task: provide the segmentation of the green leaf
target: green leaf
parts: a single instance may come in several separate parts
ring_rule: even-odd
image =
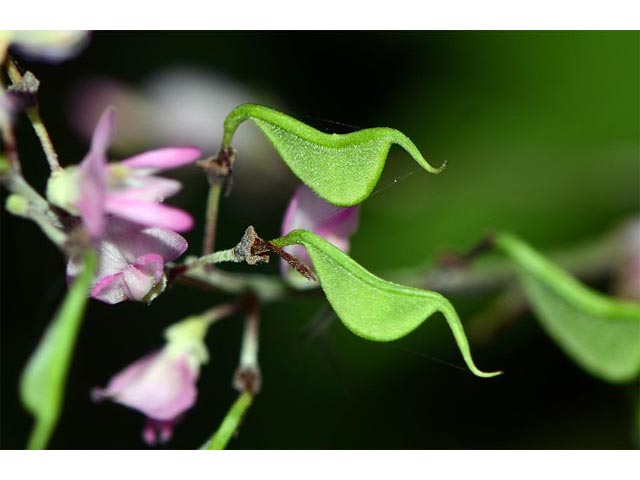
[[[242,420],[253,399],[252,395],[247,392],[243,392],[237,399],[232,406],[223,420],[220,426],[209,441],[202,446],[201,449],[210,450],[221,450],[225,449],[232,436],[239,427]]]
[[[439,168],[434,168],[426,161],[412,141],[401,132],[390,128],[370,128],[347,134],[329,134],[321,132],[293,118],[264,106],[245,104],[237,107],[227,116],[224,126],[223,146],[228,147],[238,126],[247,119],[251,119],[269,139],[294,174],[321,197],[337,206],[352,206],[360,203],[370,195],[378,181],[384,166],[388,152],[392,144],[397,144],[407,151],[421,167],[432,173],[438,173],[444,169],[444,164]]]
[[[342,322],[355,334],[373,341],[391,341],[404,336],[413,331],[435,312],[441,312],[447,321],[466,364],[475,375],[482,377],[493,377],[501,372],[486,373],[479,370],[475,365],[471,356],[469,345],[460,320],[454,308],[446,298],[435,292],[400,285],[383,280],[373,275],[343,252],[324,239],[308,231],[294,230],[285,236],[271,242],[275,245],[281,247],[295,243],[304,246],[310,257],[327,299]]]
[[[84,263],[84,270],[76,279],[55,316],[28,362],[20,382],[20,396],[25,407],[35,418],[35,424],[28,445],[30,449],[45,449],[57,423],[62,407],[66,378],[75,342],[88,300],[87,292],[96,267],[96,254],[92,251],[87,251]]]
[[[573,360],[592,375],[611,382],[624,382],[635,378],[640,371],[640,303],[616,300],[586,287],[565,271],[549,261],[518,238],[510,234],[501,234],[496,237],[496,246],[517,264],[521,282],[535,312],[544,329]]]

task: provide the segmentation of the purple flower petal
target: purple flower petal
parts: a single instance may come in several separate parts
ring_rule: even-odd
[[[92,297],[110,304],[117,303],[128,299],[143,300],[163,279],[164,262],[175,260],[186,251],[188,245],[185,239],[175,232],[156,228],[142,228],[140,225],[116,218],[109,218],[103,239],[93,242],[98,254],[99,262],[94,284],[91,291]],[[70,283],[82,269],[82,257],[72,256],[67,264],[67,279]]]
[[[164,262],[161,256],[154,254],[146,254],[136,260],[134,264],[125,266],[122,276],[123,284],[128,298],[138,301],[144,300],[157,284],[161,282],[164,274]]]
[[[357,229],[359,217],[359,207],[339,207],[331,204],[318,197],[314,192],[303,184],[295,192],[288,206],[283,220],[281,233],[284,235],[295,229],[302,229],[311,231],[324,238],[343,251],[348,252],[350,243],[349,238]],[[304,247],[297,245],[285,247],[286,251],[310,266],[310,259]],[[289,270],[289,265],[281,260],[281,272],[284,276]]]
[[[91,146],[90,150],[106,154],[111,144],[115,128],[115,109],[109,106],[102,114],[94,131],[92,137]]]
[[[165,261],[173,261],[185,252],[188,246],[186,240],[181,236],[173,231],[157,228],[141,228],[138,224],[116,218],[110,218],[104,240],[101,242],[99,250],[101,261],[105,254],[109,256],[109,261],[117,265],[118,270],[122,270],[127,263],[134,263],[138,258],[151,253],[160,255]],[[123,259],[123,263],[118,263],[118,257]]]
[[[147,228],[142,231],[146,243],[147,242],[153,243],[154,247],[147,250],[157,253],[166,261],[172,261],[176,259],[185,252],[188,247],[186,240],[181,236],[175,232],[158,228]]]
[[[200,158],[201,154],[200,148],[192,147],[171,147],[153,150],[124,159],[121,163],[130,168],[150,169],[152,172],[157,171],[175,168],[191,163]]]
[[[137,186],[132,186],[124,190],[113,191],[109,193],[110,198],[129,199],[150,202],[159,202],[177,193],[182,187],[181,183],[175,180],[152,176],[140,176],[132,178],[131,183],[136,182]]]
[[[116,304],[128,299],[123,287],[123,273],[117,273],[115,274],[100,278],[93,286],[90,292],[90,296],[103,302],[109,304]]]
[[[331,204],[320,198],[310,189],[303,184],[295,192],[285,214],[282,226],[282,235],[296,229],[304,229],[322,235],[318,232],[329,233],[344,237],[352,235],[358,227],[359,207],[339,207]]]
[[[84,158],[79,167],[79,184],[80,196],[76,205],[85,226],[91,237],[98,238],[104,233],[105,223],[105,202],[107,191],[108,168],[107,163],[107,153],[114,129],[114,109],[107,109],[102,115],[94,132],[89,153]]]
[[[133,363],[111,378],[110,382],[106,388],[94,388],[91,393],[92,399],[95,403],[110,399],[126,388],[143,375],[145,371],[152,363],[158,359],[162,351],[157,351],[147,355]]]
[[[140,201],[138,200],[115,197],[108,195],[106,199],[106,211],[122,218],[141,224],[175,231],[179,232],[188,230],[193,227],[193,218],[187,213],[182,210],[156,203]]]
[[[166,348],[160,351],[142,358],[135,362],[113,377],[105,389],[95,389],[92,396],[97,400],[108,399],[144,413],[149,418],[162,421],[171,421],[193,406],[197,395],[197,390],[195,385],[198,375],[198,368],[190,366],[188,354],[175,354]]]

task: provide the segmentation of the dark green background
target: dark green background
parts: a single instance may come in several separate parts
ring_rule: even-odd
[[[73,82],[89,74],[110,75],[134,85],[161,67],[189,64],[213,70],[281,99],[293,114],[323,129],[333,128],[321,118],[359,126],[391,126],[407,133],[435,165],[447,158],[450,167],[440,176],[416,173],[373,196],[362,208],[361,227],[353,239],[352,256],[374,272],[421,263],[446,249],[467,248],[490,229],[513,230],[540,248],[571,245],[596,235],[637,211],[640,196],[639,121],[639,36],[637,32],[238,33],[96,33],[80,58],[61,66],[22,63],[41,78],[42,112],[65,164],[82,159],[87,143],[72,133],[66,111]],[[506,370],[504,376],[486,381],[449,365],[463,363],[443,319],[435,316],[407,338],[388,344],[370,343],[351,334],[336,321],[327,333],[309,340],[302,333],[323,306],[319,297],[264,307],[260,358],[265,384],[232,448],[634,448],[633,408],[638,386],[610,386],[583,373],[553,344],[529,315],[488,345],[473,347],[480,368]],[[51,446],[55,448],[140,448],[142,416],[117,405],[92,405],[88,393],[122,367],[160,344],[162,328],[223,298],[177,286],[149,306],[129,303],[110,307],[92,300],[71,369],[64,412]],[[31,421],[16,399],[19,374],[64,292],[64,260],[32,224],[1,213],[1,380],[0,439],[3,448],[23,448]],[[218,324],[208,337],[212,362],[201,371],[199,402],[178,427],[171,448],[196,448],[212,433],[236,395],[229,386],[238,355],[242,321],[238,318]],[[267,214],[247,203],[232,213],[222,205],[219,246],[232,246],[249,223],[268,239],[277,235],[286,201],[276,196]],[[22,119],[18,125],[21,153],[28,178],[41,188],[46,180],[46,165],[28,124]],[[381,186],[416,169],[406,154],[393,149]],[[202,215],[206,192],[204,180],[189,186],[179,201],[197,216]],[[489,299],[452,298],[464,319]],[[200,247],[201,225],[188,235],[194,253]]]

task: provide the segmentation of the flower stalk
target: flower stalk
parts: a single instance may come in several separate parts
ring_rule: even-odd
[[[234,375],[233,383],[233,387],[240,392],[247,392],[255,396],[260,391],[261,385],[261,374],[258,362],[259,340],[259,306],[256,298],[252,296],[247,299],[247,313],[244,326],[239,365]]]
[[[51,171],[54,172],[62,170],[58,157],[48,132],[41,118],[36,98],[39,86],[39,82],[35,76],[29,71],[23,76],[13,60],[9,59],[7,63],[7,72],[13,85],[10,90],[29,95],[34,100],[26,109],[26,113],[39,139]]]
[[[223,190],[229,191],[231,176],[236,157],[235,151],[232,147],[222,148],[217,157],[211,157],[203,161],[198,162],[198,166],[203,169],[206,174],[208,182],[210,186],[208,194],[205,221],[205,233],[202,252],[203,256],[210,254],[214,252],[218,213],[220,200]]]

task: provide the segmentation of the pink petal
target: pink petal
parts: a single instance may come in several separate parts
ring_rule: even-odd
[[[80,181],[80,198],[75,205],[87,231],[92,238],[100,238],[104,232],[105,226],[105,209],[104,200],[106,196],[106,178],[93,164],[88,164],[81,170]]]
[[[157,351],[147,355],[128,366],[120,372],[112,377],[107,387],[103,389],[95,387],[92,391],[92,399],[96,402],[107,400],[117,395],[123,390],[140,378],[151,364],[157,360],[162,351]]]
[[[130,199],[124,199],[108,195],[106,201],[106,210],[114,215],[140,224],[179,232],[188,230],[193,227],[193,220],[191,216],[182,210],[160,204]]]
[[[147,254],[137,260],[135,264],[126,266],[123,272],[122,277],[124,288],[128,298],[138,301],[142,301],[161,280],[164,274],[164,263],[161,256],[154,254]]]
[[[142,228],[140,225],[116,218],[110,218],[103,239],[95,242],[99,258],[99,264],[95,282],[91,292],[92,297],[111,304],[130,299],[139,301],[144,299],[153,288],[161,282],[164,274],[164,262],[177,259],[188,247],[186,240],[177,233],[157,228]],[[72,256],[67,266],[68,281],[72,281],[82,269],[82,258]]]
[[[298,219],[299,192],[301,187],[299,187],[294,194],[291,199],[287,207],[281,228],[281,234],[285,235],[291,231],[303,227],[299,225],[301,223]]]
[[[108,169],[107,164],[107,153],[112,137],[114,126],[114,109],[107,109],[102,115],[93,134],[90,150],[79,166],[79,183],[80,197],[76,205],[85,226],[91,237],[98,238],[104,233],[105,225],[105,208],[104,204],[107,190]]]
[[[138,183],[137,185],[121,190],[110,192],[109,196],[115,198],[137,200],[151,202],[157,202],[162,201],[166,198],[175,195],[182,187],[181,183],[175,180],[152,176],[136,176],[132,181]]]
[[[165,349],[159,352],[140,359],[113,377],[106,389],[94,389],[94,398],[100,399],[107,398],[121,404],[140,411],[150,418],[163,421],[169,421],[174,419],[194,405],[197,394],[195,384],[198,374],[198,370],[190,367],[187,355],[176,356]]]
[[[359,215],[359,206],[343,208],[331,204],[318,197],[314,192],[303,184],[295,192],[288,206],[283,220],[281,232],[284,235],[295,229],[303,229],[311,231],[324,238],[345,252],[349,250],[349,237],[357,230]],[[285,247],[285,251],[298,258],[310,267],[310,259],[304,247],[297,245]],[[284,277],[290,268],[287,263],[281,260],[280,269]]]
[[[158,228],[143,228],[138,224],[116,218],[110,218],[108,222],[105,237],[99,245],[99,251],[101,263],[106,259],[118,271],[122,271],[127,264],[135,263],[138,258],[147,254],[156,254],[161,256],[165,262],[174,260],[184,253],[189,245],[182,236],[172,231]],[[101,264],[100,272],[104,274]]]
[[[322,236],[329,234],[344,236],[351,236],[358,227],[359,207],[350,207],[344,208],[333,205],[323,200],[303,184],[295,192],[287,208],[282,226],[283,235],[295,229],[303,229],[312,231]]]
[[[102,114],[94,131],[91,144],[91,150],[102,154],[106,154],[111,144],[115,127],[115,109],[109,106]],[[106,162],[106,156],[105,158],[105,164]]]
[[[104,277],[98,280],[93,287],[90,293],[91,297],[109,304],[116,304],[126,300],[128,298],[123,285],[123,276],[121,272],[116,274]]]
[[[130,168],[135,168],[150,169],[154,171],[176,168],[193,162],[201,157],[201,150],[195,147],[169,147],[160,149],[152,150],[125,159],[121,163]]]
[[[317,222],[315,229],[315,233],[325,238],[332,236],[347,238],[354,234],[357,229],[359,220],[359,206],[341,207],[332,214],[325,218]]]
[[[173,261],[182,255],[188,249],[188,243],[183,237],[173,231],[156,228],[145,228],[142,232],[144,240],[150,246],[147,251],[159,254],[165,261]]]

